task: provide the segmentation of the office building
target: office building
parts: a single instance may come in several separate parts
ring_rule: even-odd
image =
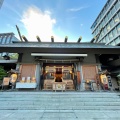
[[[3,49],[2,53],[1,51],[0,54],[0,65],[2,65],[7,66],[5,67],[9,69],[8,65],[9,66],[11,67],[12,65],[14,69],[15,64],[17,61],[18,57],[18,53],[12,52],[14,53],[8,53],[10,52],[6,51],[6,49]],[[18,41],[20,41],[15,37],[14,33],[10,32],[11,33],[0,33],[0,45],[4,46],[5,45],[13,44],[13,42]]]
[[[93,43],[105,43],[107,45],[115,45],[119,46],[120,44],[120,0],[108,0],[104,7],[103,8],[94,22],[91,27],[93,36],[93,39],[90,41]]]

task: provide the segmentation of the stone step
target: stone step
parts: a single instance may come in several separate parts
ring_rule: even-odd
[[[74,95],[68,96],[42,96],[28,95],[23,95],[21,96],[17,95],[15,96],[8,95],[0,97],[1,98],[24,98],[22,97],[27,98],[31,98],[31,97],[35,98],[39,98],[43,99],[46,98],[44,99],[49,98],[49,99],[54,98],[69,98],[67,97],[74,98],[120,98],[120,96],[114,96],[116,95],[112,96],[114,95],[108,96],[104,96],[100,95],[102,96],[98,95],[100,96],[95,95],[91,95],[77,96],[72,96]]]
[[[59,106],[64,105],[65,105],[68,106],[66,105],[73,106],[71,105],[85,106],[98,106],[102,105],[107,106],[120,106],[120,102],[72,102],[74,103],[68,102],[57,102],[59,103],[55,102],[57,103],[51,102],[43,102],[45,101],[41,102],[31,102],[23,101],[25,102],[20,101],[16,102],[2,102],[4,101],[0,102],[0,106],[9,106],[7,105],[12,106],[10,105],[15,106],[26,105],[26,106],[30,105],[39,106],[40,105],[41,106],[42,105],[47,106],[48,104],[48,106],[52,105],[50,106],[55,105],[61,105]]]
[[[29,98],[25,97],[27,98],[22,97],[24,98],[0,98],[0,101],[36,101],[34,102],[38,101],[43,102],[41,101],[47,102],[48,100],[49,99],[49,102],[63,102],[61,101],[68,102],[75,102],[73,101],[80,102],[86,102],[88,101],[93,102],[91,101],[96,102],[98,101],[99,102],[103,101],[104,102],[111,102],[111,101],[115,102],[120,101],[120,98],[69,98],[71,97],[65,98],[50,98],[51,99],[48,98],[31,98],[33,97]]]
[[[15,92],[11,91],[13,92],[0,92],[0,95],[10,95],[8,94],[13,95],[22,95],[26,94],[31,95],[61,95],[59,94],[64,95],[64,94],[67,95],[96,95],[94,94],[99,95],[118,95],[116,94],[120,95],[120,93],[118,92],[29,92],[31,91],[26,92],[22,91],[24,92],[20,91],[22,92],[17,91],[19,92]]]
[[[71,96],[74,97],[119,97],[120,95],[120,94],[109,94],[111,93],[104,94],[100,93],[102,94],[73,94],[75,93],[71,94],[66,94],[62,93],[64,94],[57,93],[59,94],[29,94],[31,93],[23,94],[9,94],[11,93],[7,94],[1,94],[0,92],[0,96],[5,97],[9,96],[10,97],[20,97],[28,95],[26,96],[29,97],[36,95],[34,96],[39,97],[58,97],[56,96],[63,97],[67,97]]]
[[[12,106],[4,106],[6,107],[2,106],[1,105],[0,110],[120,110],[120,107],[116,106],[106,106],[108,107],[104,106],[75,106],[77,105],[73,106],[64,106],[66,105],[58,106],[60,105],[52,106],[53,105],[49,106],[36,106],[38,107],[34,106],[29,105],[31,106],[26,106],[22,105],[24,106],[14,106],[16,107]]]
[[[70,104],[74,103],[74,100],[76,104],[80,104],[82,103],[80,102],[85,102],[81,104],[86,104],[87,104],[87,105],[95,103],[96,106],[97,104],[96,102],[98,102],[98,105],[100,104],[102,105],[103,103],[100,102],[104,102],[104,106],[105,105],[115,105],[119,104],[114,102],[120,102],[120,98],[119,93],[82,93],[84,94],[80,93],[76,94],[76,92],[72,93],[67,93],[67,92],[62,94],[58,92],[59,93],[55,93],[37,92],[38,93],[34,92],[24,92],[26,93],[22,92],[3,92],[1,93],[0,94],[0,102],[4,101],[7,104],[13,104],[11,103],[15,104],[15,102],[20,102],[18,101],[22,102],[22,104],[28,103],[32,100],[35,105],[38,104],[39,104],[38,101],[43,104],[47,104],[48,103],[53,104],[54,102],[58,103],[56,102],[62,103],[62,102],[66,104]],[[113,104],[112,104],[108,102],[113,102]]]
[[[68,92],[18,92],[0,92],[0,120],[50,120],[120,120],[120,98],[119,93],[110,93],[106,92],[101,93],[95,92]]]

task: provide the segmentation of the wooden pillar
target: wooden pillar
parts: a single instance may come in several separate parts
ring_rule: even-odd
[[[77,90],[80,90],[80,83],[81,85],[80,78],[80,62],[78,62],[77,67]]]
[[[78,62],[77,67],[77,73],[78,71],[77,76],[79,77],[76,77],[80,79],[80,84],[79,85],[81,86],[78,86],[79,90],[80,91],[84,91],[85,89],[85,81],[83,80],[82,69],[80,62]]]
[[[36,67],[36,78],[37,86],[37,90],[38,90],[42,89],[40,87],[40,82],[41,70],[41,66],[39,62]]]

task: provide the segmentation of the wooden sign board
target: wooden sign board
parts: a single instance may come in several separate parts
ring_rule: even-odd
[[[10,77],[4,77],[3,81],[3,85],[9,85]]]

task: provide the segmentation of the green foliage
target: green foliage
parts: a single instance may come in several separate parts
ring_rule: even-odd
[[[3,80],[3,77],[7,76],[7,72],[5,71],[3,66],[0,66],[0,80]]]
[[[11,57],[9,58],[14,59],[18,59],[18,54],[17,53],[13,53],[8,55]]]
[[[117,75],[118,79],[120,79],[120,74]]]

